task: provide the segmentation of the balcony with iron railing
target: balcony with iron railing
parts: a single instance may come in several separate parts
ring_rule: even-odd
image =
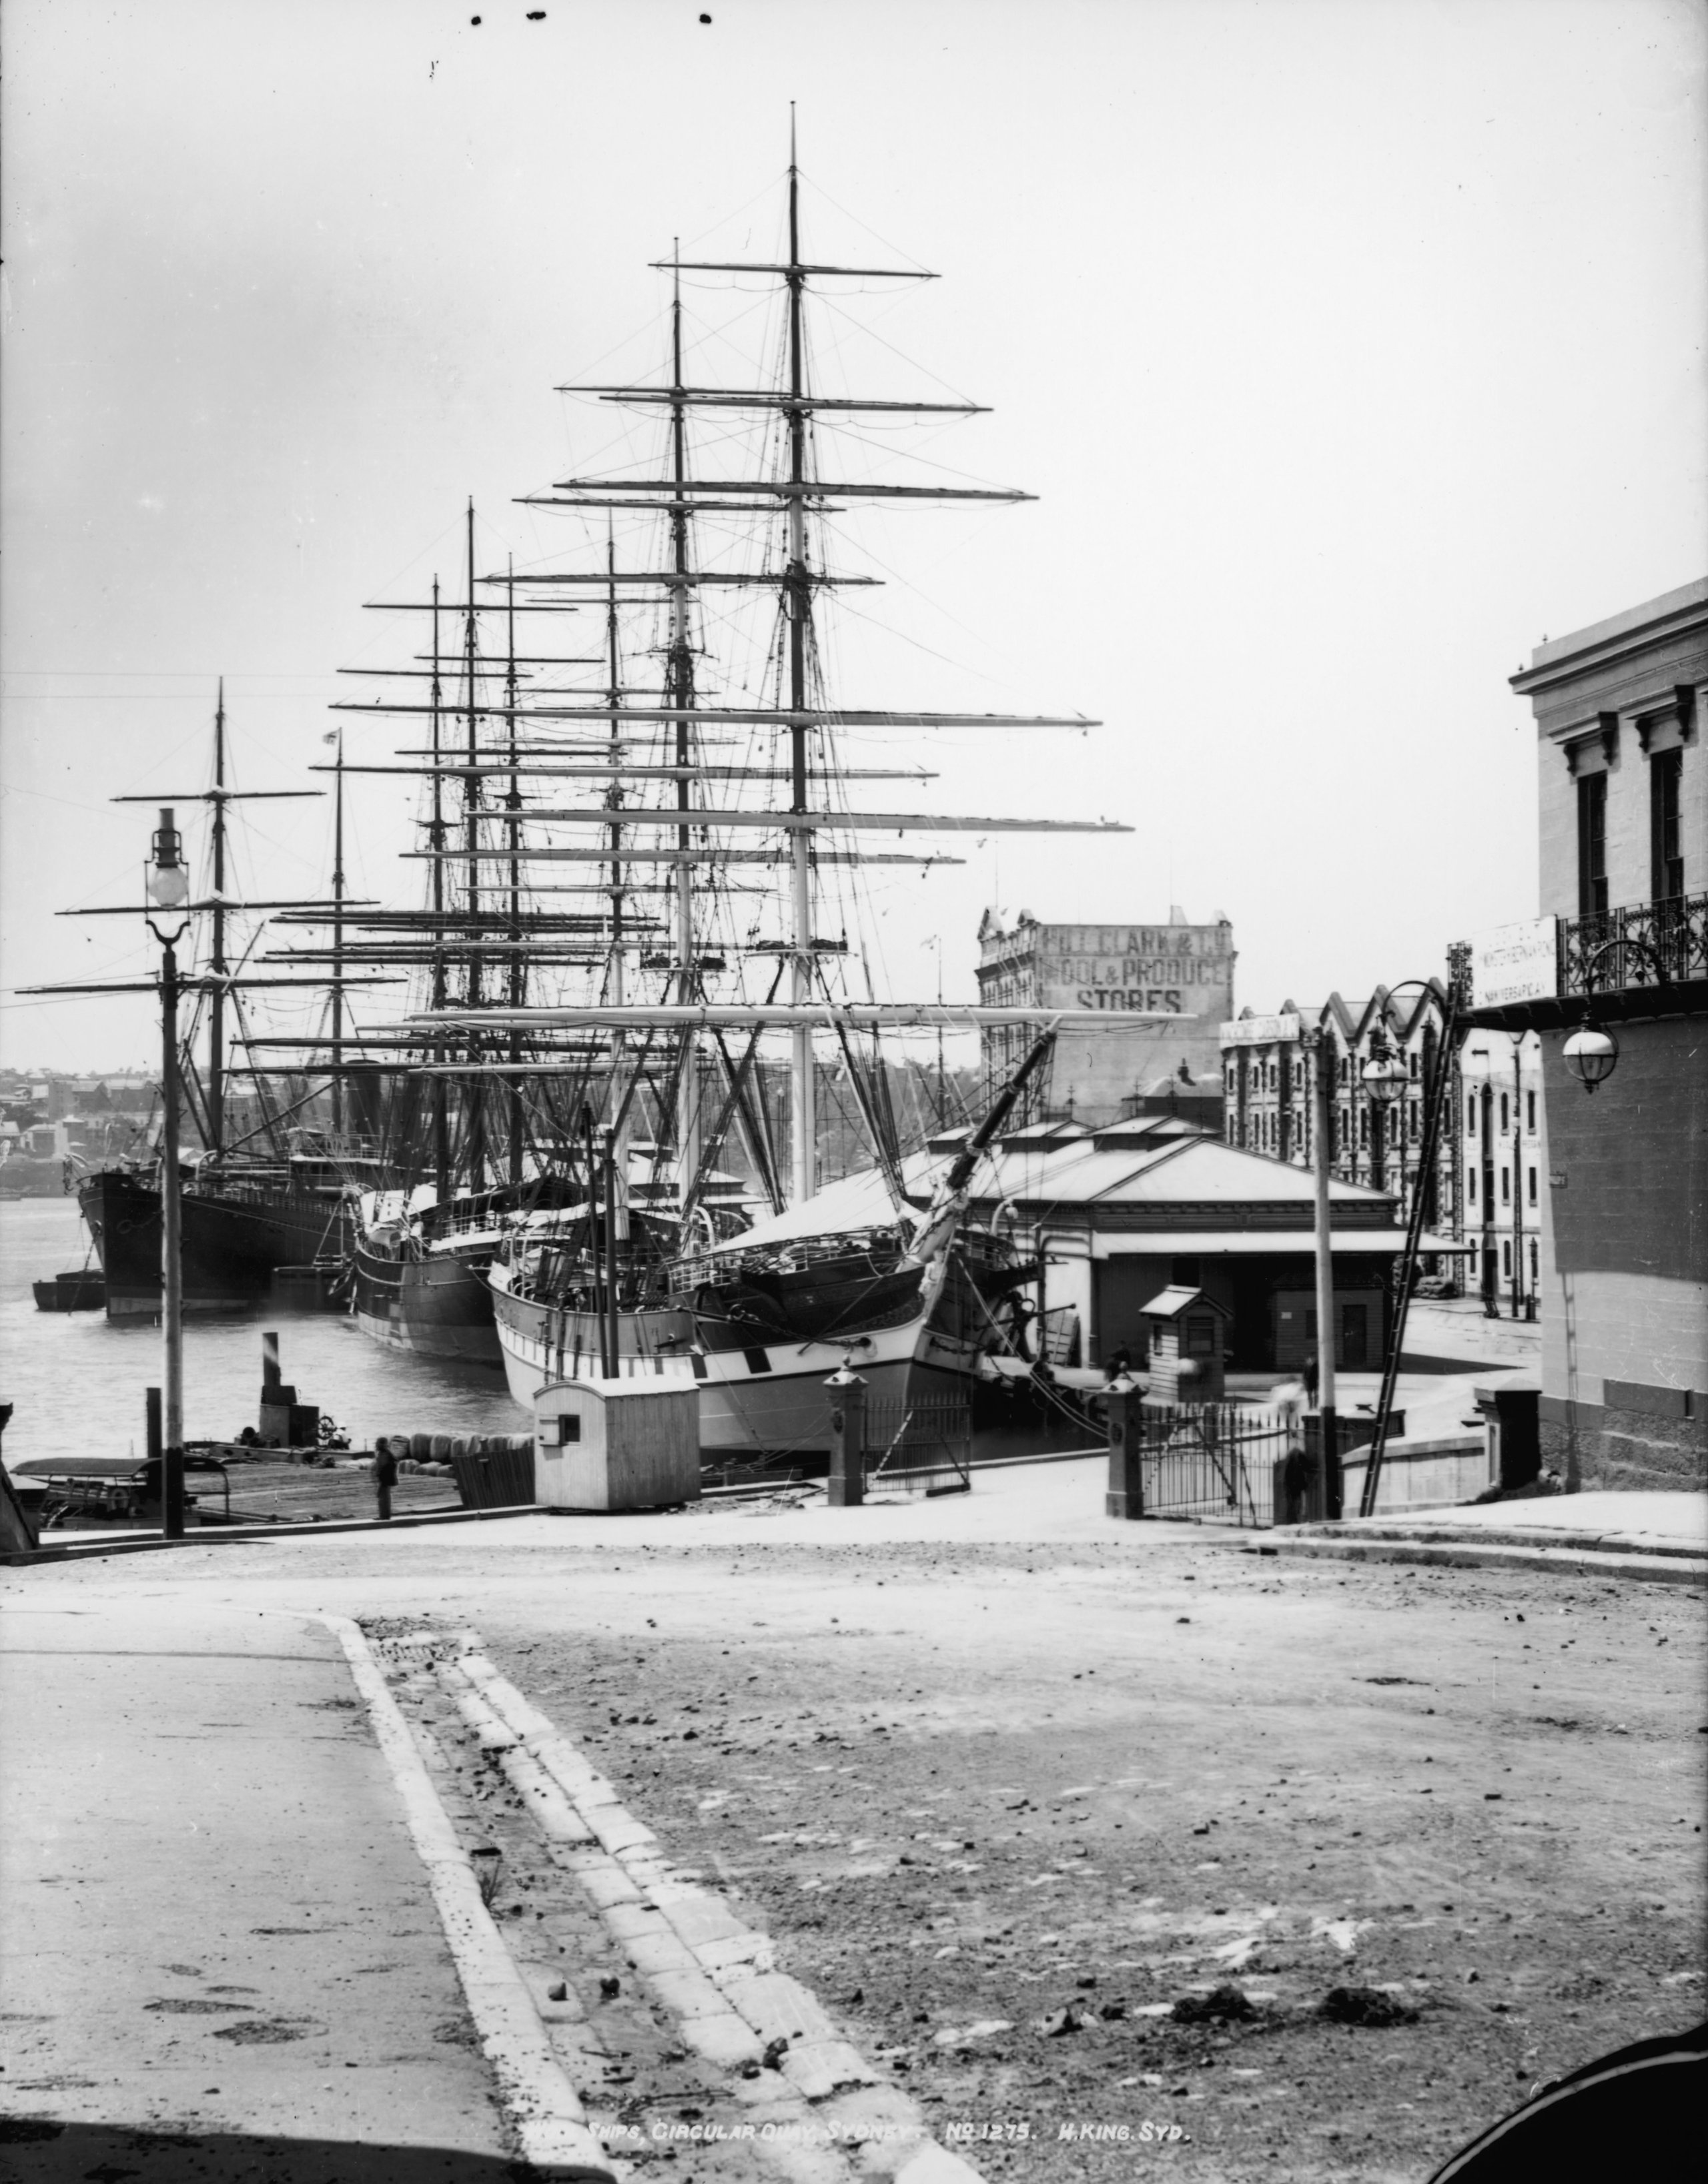
[[[1708,979],[1708,892],[1627,905],[1574,919],[1560,919],[1558,928],[1558,993],[1561,997],[1621,993]]]

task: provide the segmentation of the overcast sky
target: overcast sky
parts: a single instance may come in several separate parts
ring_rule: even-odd
[[[880,877],[873,900],[889,990],[918,994],[970,997],[984,905],[1067,922],[1232,918],[1238,1002],[1263,1009],[1436,972],[1452,938],[1535,912],[1534,756],[1528,710],[1505,685],[1534,645],[1704,572],[1704,8],[1684,0],[546,0],[544,8],[392,0],[9,0],[5,20],[4,983],[130,974],[150,960],[137,922],[55,920],[64,906],[134,900],[151,814],[108,798],[204,786],[215,677],[225,675],[237,777],[248,787],[303,786],[346,665],[403,660],[416,632],[362,610],[460,576],[461,507],[475,497],[484,565],[538,563],[562,535],[514,498],[634,448],[559,382],[660,370],[668,250],[764,253],[779,234],[790,99],[798,102],[808,254],[930,266],[944,278],[842,296],[819,348],[820,377],[859,393],[969,398],[995,414],[896,437],[887,476],[1021,485],[1038,503],[974,512],[907,508],[857,519],[862,564],[890,580],[839,627],[834,653],[841,703],[1084,711],[1107,724],[1089,736],[912,738],[901,755],[941,766],[929,809],[1125,819],[1130,838],[967,844],[963,869]],[[8,990],[0,1019],[9,1061],[65,1069],[146,1061],[155,1041],[146,1001],[19,1003]],[[254,805],[238,877],[268,893],[325,889],[326,806]],[[392,903],[416,898],[405,794],[375,782],[356,800],[352,884]],[[749,297],[694,288],[688,304],[705,375],[732,373]],[[386,755],[386,733],[362,725],[350,755]]]

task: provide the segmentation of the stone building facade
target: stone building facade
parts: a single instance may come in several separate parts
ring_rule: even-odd
[[[1543,1453],[1572,1486],[1700,1487],[1708,1483],[1708,760],[1702,733],[1708,695],[1708,578],[1538,647],[1512,687],[1532,703],[1539,738],[1540,918],[1532,926],[1534,974],[1522,994],[1473,994],[1472,1023],[1488,1030],[1538,1034],[1542,1056],[1542,1429]],[[1614,1041],[1613,1067],[1591,1094],[1571,1065],[1566,1043],[1585,1026]]]
[[[1486,1307],[1504,1316],[1535,1319],[1542,1293],[1543,1212],[1546,1197],[1542,1127],[1541,1042],[1534,1032],[1504,1034],[1476,1028],[1463,1036],[1458,1061],[1457,1106],[1452,1151],[1458,1162],[1458,1218],[1453,1234],[1477,1248],[1463,1261],[1465,1287],[1482,1295]]]
[[[1118,1033],[1062,1033],[1046,1084],[1028,1088],[1024,1120],[1063,1116],[1097,1128],[1148,1113],[1171,1112],[1217,1129],[1220,1122],[1219,1026],[1231,1012],[1235,952],[1231,923],[1224,917],[1194,926],[1175,905],[1164,924],[1108,926],[1044,924],[1023,910],[1010,928],[999,911],[987,910],[980,925],[979,1000],[990,1006],[1038,1006],[1039,1024],[986,1028],[981,1034],[981,1059],[987,1089],[1000,1087],[1055,1009],[1097,1009],[1118,1017],[1137,1011],[1164,1011],[1170,1021],[1136,1020]]]

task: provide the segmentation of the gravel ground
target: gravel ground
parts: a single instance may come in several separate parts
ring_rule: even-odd
[[[826,1540],[791,1540],[762,1512],[578,1527],[520,1524],[208,1547],[13,1576],[33,1595],[195,1593],[242,1610],[292,1606],[474,1627],[505,1672],[589,1753],[678,1864],[723,1885],[868,2055],[887,2064],[986,2176],[1053,2180],[1161,2171],[1189,2179],[1415,2179],[1537,2085],[1627,2041],[1688,2027],[1702,2018],[1703,1601],[1688,1591],[1543,1572],[1309,1563],[1264,1554],[1249,1538],[1146,1525],[1052,1540],[896,1537],[903,1526],[990,1524],[1007,1507],[986,1496],[919,1512],[851,1512]],[[1377,1989],[1376,2023],[1335,2023],[1322,2005],[1339,1988]],[[1175,2018],[1232,1984],[1250,2015]],[[715,2184],[716,2164],[684,2155],[669,2173]],[[667,2098],[639,2067],[624,2099]]]
[[[1303,1569],[1211,1544],[1161,1553],[971,1548],[669,1552],[571,1557],[559,1613],[468,1604],[508,1673],[589,1752],[678,1859],[729,1887],[868,2054],[884,2059],[988,2176],[1052,2179],[1128,2172],[1138,2155],[1186,2178],[1415,2178],[1538,2084],[1624,2042],[1689,2025],[1701,2015],[1700,1603],[1667,1591],[1503,1573]],[[1348,2024],[1322,2014],[1335,1990],[1354,1990]]]

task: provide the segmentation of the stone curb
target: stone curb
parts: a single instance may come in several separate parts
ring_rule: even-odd
[[[1704,1562],[1708,1557],[1708,1546],[1658,1540],[1647,1540],[1621,1531],[1566,1531],[1529,1526],[1443,1526],[1426,1521],[1402,1524],[1378,1520],[1355,1519],[1356,1530],[1342,1524],[1323,1524],[1287,1528],[1287,1537],[1303,1539],[1342,1539],[1415,1542],[1450,1546],[1524,1547],[1550,1552],[1627,1554]]]
[[[412,1840],[427,1872],[433,1897],[471,2012],[500,2086],[505,2110],[524,2162],[534,2175],[570,2184],[616,2184],[619,2172],[589,2126],[584,2109],[551,2046],[527,1983],[482,1899],[481,1888],[432,1784],[418,1748],[358,1625],[346,1618],[323,1613],[314,1617],[339,1639],[401,1799]]]
[[[1699,1588],[1708,1585],[1708,1561],[1622,1552],[1605,1553],[1535,1547],[1482,1546],[1421,1540],[1333,1537],[1285,1538],[1272,1533],[1264,1540],[1264,1550],[1279,1554],[1326,1559],[1378,1561],[1462,1568],[1549,1570],[1563,1575],[1601,1576]]]
[[[658,2000],[676,2018],[683,2039],[716,2066],[734,2070],[758,2063],[776,2041],[787,2041],[778,2064],[788,2094],[770,2103],[772,2112],[796,2122],[816,2119],[862,2176],[890,2184],[984,2184],[978,2171],[934,2139],[917,2104],[871,2069],[804,1986],[776,1969],[771,1938],[745,1927],[720,1894],[673,1876],[651,1830],[628,1814],[611,1786],[564,1736],[481,1655],[472,1650],[436,1663],[439,1680],[483,1744],[494,1729],[514,1740],[499,1751],[499,1763],[544,1822],[553,1859],[573,1873]],[[561,1832],[572,1826],[598,1846]]]
[[[383,1532],[459,1523],[488,1522],[542,1513],[534,1505],[517,1505],[495,1509],[453,1509],[397,1516],[388,1519],[362,1518],[200,1529],[173,1539],[156,1534],[123,1534],[113,1538],[80,1534],[30,1550],[8,1551],[0,1556],[0,1564],[25,1568],[50,1562],[90,1560],[107,1556],[168,1551],[228,1543],[249,1544],[268,1540],[295,1540],[359,1532]]]

